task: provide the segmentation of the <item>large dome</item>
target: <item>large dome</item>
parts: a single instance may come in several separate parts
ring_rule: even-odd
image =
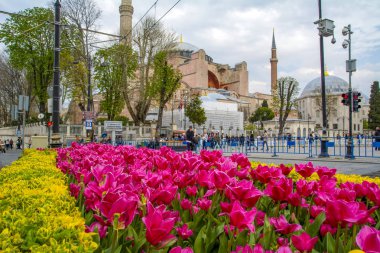
[[[348,91],[348,83],[344,80],[343,79],[336,76],[325,76],[325,84],[326,94],[340,94]],[[300,97],[312,96],[316,95],[321,94],[321,79],[322,78],[318,77],[308,83],[303,90],[303,91]]]
[[[189,43],[183,42],[178,42],[180,43],[176,43],[175,48],[174,46],[175,50],[182,51],[189,51],[193,53],[198,51],[200,49],[195,46]]]

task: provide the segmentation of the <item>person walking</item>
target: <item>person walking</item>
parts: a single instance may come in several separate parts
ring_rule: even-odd
[[[376,130],[374,134],[374,140],[376,147],[375,145],[375,150],[378,150],[376,151],[380,150],[380,127],[376,127]]]
[[[9,142],[10,148],[12,151],[13,149],[13,139],[11,138]]]

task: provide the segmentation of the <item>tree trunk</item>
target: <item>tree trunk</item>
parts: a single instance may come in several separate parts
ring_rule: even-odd
[[[156,140],[159,140],[160,136],[160,131],[162,127],[162,121],[164,105],[161,105],[160,103],[158,114],[158,118],[156,128],[156,132],[155,136]]]

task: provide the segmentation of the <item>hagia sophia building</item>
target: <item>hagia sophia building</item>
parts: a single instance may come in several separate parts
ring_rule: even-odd
[[[249,93],[249,73],[247,69],[247,63],[243,60],[232,67],[227,64],[217,63],[204,50],[182,40],[182,36],[170,57],[169,62],[182,73],[181,87],[166,106],[163,117],[163,127],[181,129],[185,129],[190,123],[184,116],[184,110],[178,110],[195,94],[200,95],[206,112],[207,122],[202,126],[195,126],[199,132],[214,130],[234,134],[243,133],[244,126],[248,121],[249,116],[267,100],[270,107],[272,99],[272,94],[254,93]],[[285,126],[285,133],[290,133],[294,135],[305,136],[311,131],[317,131],[322,125],[322,119],[321,112],[318,108],[320,93],[320,77],[316,77],[306,85],[297,101],[298,106],[291,114]],[[348,108],[340,103],[340,94],[348,91],[348,83],[339,77],[331,76],[326,76],[326,90],[331,111],[328,116],[329,130],[348,129]],[[132,25],[133,11],[132,0],[122,0],[119,10],[120,14],[120,36],[130,35],[132,31]],[[276,90],[277,82],[277,48],[273,31],[270,53],[271,73],[271,93]],[[354,132],[360,132],[363,128],[363,121],[368,118],[368,98],[364,96],[361,109],[353,118]],[[157,118],[157,109],[152,107],[146,118],[147,122],[154,122]],[[276,130],[277,122],[276,118],[270,121],[264,122],[264,128]],[[96,96],[94,100],[95,111],[99,109],[100,97]],[[71,121],[81,121],[80,114]],[[125,107],[122,114],[128,116],[128,111]]]

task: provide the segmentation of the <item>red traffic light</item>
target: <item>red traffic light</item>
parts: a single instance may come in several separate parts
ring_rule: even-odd
[[[342,104],[347,106],[348,104],[349,106],[349,94],[348,93],[345,93],[341,94],[342,98],[341,102]]]
[[[47,124],[48,127],[50,127],[54,124],[53,123],[52,121],[48,121]]]

